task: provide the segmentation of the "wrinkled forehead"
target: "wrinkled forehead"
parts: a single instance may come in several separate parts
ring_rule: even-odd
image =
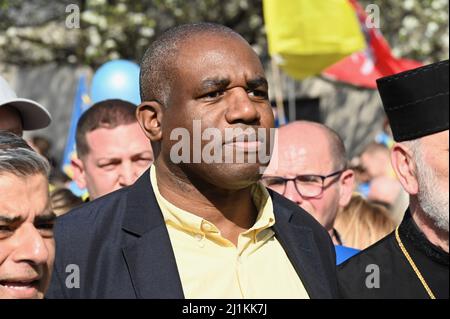
[[[151,151],[151,147],[148,140],[137,122],[135,122],[128,124],[120,125],[113,128],[100,127],[86,134],[86,139],[89,150],[88,154],[90,158],[105,157],[128,157],[142,152]]]
[[[0,174],[0,216],[4,218],[23,220],[34,219],[40,216],[50,214],[51,212],[51,203],[49,195],[48,181],[47,177],[42,174],[38,174],[27,176],[18,176],[8,173],[6,174]]]
[[[0,216],[0,222],[10,221],[11,223],[16,222],[22,222],[29,221],[33,222],[44,217],[48,217],[54,215],[51,204],[50,197],[49,195],[43,195],[41,198],[41,202],[34,205],[29,205],[29,202],[6,202],[0,205],[1,209]]]
[[[321,147],[312,143],[303,143],[293,140],[294,137],[286,138],[286,136],[277,136],[275,140],[275,145],[269,167],[266,171],[266,175],[277,175],[291,177],[304,174],[317,174],[321,175],[328,174],[333,167],[333,162],[330,153],[326,147]]]

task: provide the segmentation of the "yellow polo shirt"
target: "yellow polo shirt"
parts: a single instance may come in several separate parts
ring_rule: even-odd
[[[260,184],[255,185],[253,192],[255,206],[259,208],[259,212],[256,222],[252,228],[239,235],[237,247],[221,235],[217,227],[203,218],[178,208],[166,200],[159,192],[155,166],[151,166],[151,181],[157,201],[164,217],[174,252],[180,276],[185,297],[189,299],[207,298],[218,299],[242,299],[309,298],[304,286],[282,247],[276,238],[271,227],[275,224],[275,219],[271,197],[265,188]]]

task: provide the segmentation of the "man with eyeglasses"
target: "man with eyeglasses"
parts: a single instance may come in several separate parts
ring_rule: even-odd
[[[335,245],[342,245],[339,235],[333,227],[336,216],[340,208],[345,206],[350,202],[354,184],[354,174],[352,170],[346,168],[346,151],[342,140],[337,133],[322,124],[305,121],[298,121],[282,127],[278,130],[278,136],[271,162],[264,174],[263,184],[294,202],[312,215],[329,233]]]

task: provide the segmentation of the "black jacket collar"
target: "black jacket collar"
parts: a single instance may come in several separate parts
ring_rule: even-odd
[[[401,238],[405,238],[416,249],[423,253],[431,259],[440,264],[448,266],[449,264],[449,254],[438,247],[434,245],[427,239],[423,233],[419,228],[412,217],[408,209],[404,218],[399,228],[399,231]]]

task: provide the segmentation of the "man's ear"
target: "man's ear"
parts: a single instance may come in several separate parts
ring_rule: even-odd
[[[407,192],[411,195],[417,195],[419,187],[416,172],[416,165],[413,159],[412,152],[404,145],[400,143],[396,143],[393,147],[391,153],[391,158],[392,166],[399,180],[406,192]]]
[[[355,176],[353,170],[349,169],[346,169],[342,174],[340,178],[340,191],[339,206],[341,207],[345,207],[350,201],[353,193],[355,180]]]
[[[164,107],[156,101],[147,101],[142,103],[137,107],[136,112],[136,116],[139,123],[145,134],[150,140],[152,142],[156,142],[161,140],[162,136],[161,123],[162,123]]]
[[[82,160],[77,157],[78,158],[73,158],[71,161],[71,165],[73,169],[74,173],[74,175],[73,179],[79,188],[82,189],[86,188],[87,184],[85,175],[85,171],[84,166]]]

